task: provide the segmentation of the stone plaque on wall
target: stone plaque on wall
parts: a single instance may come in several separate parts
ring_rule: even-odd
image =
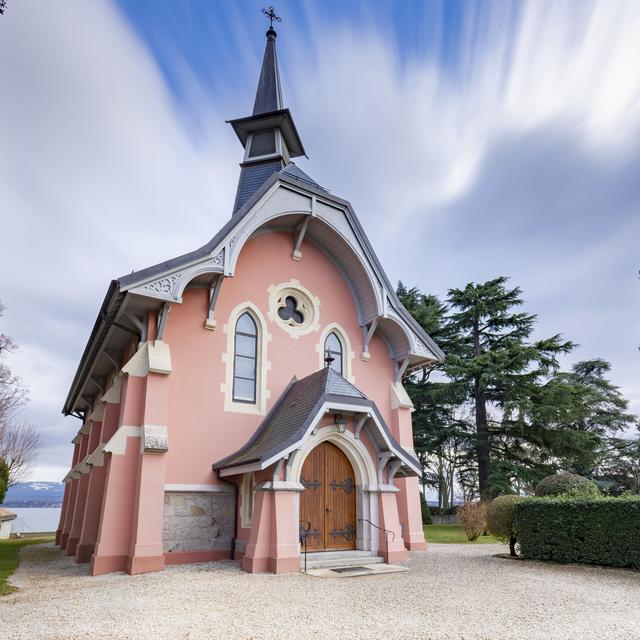
[[[164,453],[168,451],[168,436],[167,427],[158,425],[145,425],[142,427],[143,431],[142,445],[144,453]]]

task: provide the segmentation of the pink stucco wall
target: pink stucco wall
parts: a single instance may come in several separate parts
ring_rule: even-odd
[[[240,448],[251,436],[265,416],[225,410],[225,394],[221,387],[228,383],[226,358],[233,359],[233,348],[229,349],[234,327],[228,324],[232,311],[247,302],[258,308],[265,321],[269,341],[261,357],[269,363],[266,374],[267,412],[295,374],[299,379],[319,369],[323,329],[336,322],[346,334],[352,350],[351,371],[356,386],[376,403],[385,421],[404,446],[411,447],[411,423],[409,410],[391,410],[390,385],[394,378],[393,363],[383,339],[375,335],[369,346],[370,360],[361,361],[363,335],[351,290],[332,261],[316,246],[305,241],[302,246],[302,261],[291,260],[291,234],[274,232],[259,235],[246,243],[239,257],[235,276],[224,280],[215,311],[217,326],[213,332],[204,327],[208,311],[208,290],[200,287],[186,290],[181,304],[172,305],[163,340],[171,347],[171,374],[128,375],[123,378],[120,404],[110,408],[103,441],[108,440],[118,426],[167,425],[170,446],[166,454],[142,454],[139,435],[126,438],[125,452],[106,456],[102,491],[96,491],[96,499],[100,499],[100,522],[96,540],[94,525],[86,536],[86,555],[94,548],[90,571],[95,574],[125,569],[131,573],[161,569],[165,563],[162,536],[165,484],[201,485],[219,482],[210,465]],[[237,539],[248,542],[243,564],[250,570],[292,571],[297,561],[297,529],[284,524],[294,517],[291,497],[256,495],[252,530],[241,528],[239,503]],[[295,339],[276,322],[269,320],[269,287],[296,280],[320,301],[319,328]],[[408,548],[423,548],[416,478],[396,483],[401,492],[380,498],[381,522],[394,531],[404,530]],[[61,546],[73,547],[74,511],[84,514],[82,482],[72,481],[60,533]],[[170,558],[171,563],[211,559],[212,550],[203,549]],[[388,559],[401,559],[404,547],[401,538],[393,549],[386,540],[380,545]],[[375,461],[376,453],[366,434],[361,438]],[[256,482],[270,478],[271,469],[256,475]],[[154,340],[154,318],[149,317],[149,340]],[[87,445],[84,435],[77,453],[82,458]],[[223,557],[226,551],[216,550],[215,557]],[[66,545],[66,535],[73,544]]]
[[[172,368],[169,390],[169,452],[167,456],[167,483],[201,484],[215,481],[211,464],[241,447],[256,429],[263,417],[225,411],[221,385],[225,383],[226,365],[221,358],[227,349],[227,335],[223,329],[232,310],[241,303],[250,301],[259,308],[267,323],[267,330],[272,338],[268,344],[266,356],[271,365],[267,375],[267,387],[271,394],[267,410],[279,396],[294,374],[300,379],[318,369],[319,355],[316,349],[322,329],[336,321],[348,335],[354,355],[352,369],[356,386],[375,401],[388,424],[392,426],[389,385],[393,378],[393,364],[383,341],[376,335],[370,345],[370,362],[360,360],[362,348],[362,329],[358,324],[356,308],[350,289],[333,262],[313,244],[305,242],[302,247],[303,257],[300,263],[291,259],[291,234],[271,233],[261,235],[247,242],[240,255],[235,276],[224,281],[215,311],[217,326],[214,332],[204,329],[204,321],[207,315],[208,293],[205,289],[192,289],[185,292],[182,305],[174,305],[169,316],[164,338],[171,348]],[[294,278],[320,300],[320,327],[318,331],[294,339],[276,323],[268,320],[270,285],[287,282]]]

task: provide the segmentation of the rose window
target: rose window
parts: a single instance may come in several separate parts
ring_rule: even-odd
[[[318,329],[319,313],[319,300],[296,281],[270,287],[270,308],[269,317],[283,329],[290,333],[293,338]]]
[[[284,301],[284,305],[278,309],[278,315],[283,321],[287,322],[291,321],[295,324],[300,325],[304,324],[304,315],[299,308],[297,300],[292,296],[287,296]]]

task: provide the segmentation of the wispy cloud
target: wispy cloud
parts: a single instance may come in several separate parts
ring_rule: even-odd
[[[613,360],[613,376],[640,408],[636,347],[640,284],[635,279],[640,212],[639,170],[640,88],[639,44],[640,10],[636,2],[468,3],[453,43],[437,11],[415,29],[435,46],[415,46],[416,55],[400,54],[396,35],[374,19],[333,21],[311,5],[304,5],[311,31],[282,28],[279,42],[286,95],[312,159],[303,166],[314,178],[353,202],[390,276],[441,294],[449,287],[505,273],[524,288],[529,310],[539,313],[543,333],[563,332],[583,345],[576,357],[600,356]],[[0,21],[0,83],[6,98],[0,101],[0,183],[3,242],[0,296],[7,306],[6,326],[23,348],[10,362],[31,385],[32,402],[26,413],[44,429],[47,443],[36,478],[46,480],[64,474],[77,421],[59,416],[60,407],[110,278],[195,248],[211,237],[230,215],[241,150],[223,120],[249,111],[251,105],[238,103],[254,90],[262,37],[249,32],[234,13],[237,68],[249,73],[242,82],[230,77],[228,93],[212,88],[198,65],[158,35],[175,73],[168,85],[152,52],[117,10],[105,1],[88,2],[14,3]],[[210,59],[216,73],[224,75],[235,50],[220,50]],[[456,54],[445,59],[438,52],[453,48]]]

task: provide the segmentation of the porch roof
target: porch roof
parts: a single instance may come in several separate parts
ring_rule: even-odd
[[[319,415],[327,410],[337,413],[356,413],[368,415],[365,424],[372,426],[369,432],[380,451],[389,451],[403,463],[404,475],[416,475],[420,473],[420,463],[396,441],[374,403],[352,384],[330,367],[326,367],[300,380],[293,378],[248,442],[233,454],[220,460],[212,465],[215,471],[226,472],[221,475],[233,475],[232,470],[253,466],[256,470],[266,468],[296,448],[304,441]]]

